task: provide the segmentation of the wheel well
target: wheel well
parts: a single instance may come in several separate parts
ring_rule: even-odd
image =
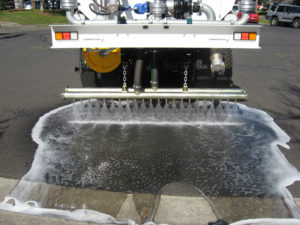
[[[292,19],[294,20],[293,21],[297,20],[295,19],[300,19],[300,17],[296,17]]]
[[[278,19],[278,17],[276,16],[272,16],[271,19],[275,18]]]

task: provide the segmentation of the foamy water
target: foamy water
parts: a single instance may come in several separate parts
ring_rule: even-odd
[[[85,188],[104,191],[111,193],[143,193],[156,195],[169,183],[180,182],[192,188],[208,199],[218,218],[223,218],[231,222],[246,219],[252,219],[233,223],[238,224],[299,224],[300,212],[286,186],[300,179],[300,173],[286,159],[279,149],[278,145],[288,148],[289,136],[276,125],[271,117],[262,111],[250,108],[242,104],[222,103],[215,108],[210,102],[199,102],[191,104],[171,103],[165,106],[130,103],[126,102],[105,104],[97,102],[85,102],[68,105],[54,110],[42,116],[33,129],[32,136],[38,147],[31,169],[12,192],[0,206],[3,209],[37,215],[48,215],[77,220],[104,223],[134,224],[133,217],[121,221],[115,218],[112,203],[104,201],[103,205],[95,207],[90,203],[91,199],[79,200],[61,199],[60,194],[54,195],[58,189],[67,195],[70,187]],[[15,207],[8,203],[9,199],[15,199]],[[257,217],[271,217],[279,219],[254,219]],[[123,201],[121,197],[115,202]]]

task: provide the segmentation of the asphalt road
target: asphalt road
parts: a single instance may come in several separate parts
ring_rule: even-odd
[[[45,28],[44,30],[32,31],[21,30],[21,32],[4,33],[0,31],[0,80],[0,176],[7,178],[20,178],[29,170],[37,147],[31,138],[31,130],[41,115],[68,102],[60,100],[59,95],[66,85],[80,87],[79,74],[73,71],[78,59],[78,50],[51,50],[50,31]],[[288,160],[300,170],[300,108],[299,104],[300,84],[300,49],[299,40],[300,30],[288,27],[272,27],[266,26],[262,28],[261,50],[234,50],[234,82],[248,91],[248,106],[263,110],[273,116],[277,124],[291,137],[290,150],[282,150]],[[300,181],[289,188],[295,197],[300,197]]]

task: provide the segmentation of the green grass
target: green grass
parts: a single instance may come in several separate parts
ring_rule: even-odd
[[[9,11],[5,10],[7,11],[0,11],[0,21],[13,22],[18,23],[24,25],[39,25],[60,24],[67,24],[68,22],[65,16],[65,12],[61,10],[47,10],[43,13],[40,12],[40,10],[30,10],[16,11],[18,10],[13,11]]]
[[[269,20],[265,19],[265,17],[260,17],[259,19],[259,23],[264,24],[270,25],[268,24],[270,24]]]

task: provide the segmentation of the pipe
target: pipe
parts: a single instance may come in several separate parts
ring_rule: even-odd
[[[135,66],[134,77],[134,82],[133,87],[135,91],[136,92],[140,92],[142,88],[141,81],[142,83],[142,79],[143,63],[143,59],[142,50],[139,50],[137,54],[137,58]]]
[[[153,24],[187,24],[187,20],[185,19],[174,19],[160,20],[160,21],[144,19],[145,20],[127,20],[126,23],[129,24],[146,24],[144,25]],[[215,25],[231,25],[231,22],[229,21],[216,21],[210,20],[212,21],[204,20],[193,20],[192,23],[195,24]]]
[[[158,61],[157,56],[158,58],[157,51],[158,50],[153,50],[152,55],[152,64],[151,75],[151,79],[150,84],[151,82],[151,87],[156,90],[158,87],[158,67],[157,63]]]
[[[125,12],[127,20],[128,19],[129,20],[133,20],[132,12],[130,10],[126,10]],[[128,0],[122,0],[122,4],[125,8],[126,7],[130,6],[128,2]]]
[[[214,11],[210,6],[206,4],[202,4],[202,9],[203,13],[207,16],[207,20],[211,21],[216,20],[215,12]]]
[[[66,10],[66,16],[68,20],[71,23],[69,24],[76,25],[80,25],[85,24],[89,25],[106,24],[117,24],[117,21],[115,20],[103,20],[99,21],[95,20],[96,21],[90,20],[83,20],[75,18],[74,13],[72,11],[68,10]]]
[[[245,25],[247,23],[250,16],[248,13],[243,13],[241,18],[235,23],[238,25]]]
[[[122,92],[122,88],[65,88],[64,92],[67,93],[109,93]],[[215,89],[199,88],[189,88],[188,92],[191,93],[217,93],[221,94],[228,93],[246,93],[246,91],[242,89],[238,88],[231,88],[221,89],[213,88]],[[180,93],[182,92],[182,88],[159,88],[156,90],[151,89],[153,88],[146,88],[142,91],[145,93],[154,93],[158,92],[163,93]],[[134,88],[128,88],[128,92],[134,92]]]
[[[61,8],[67,10],[71,10],[73,11],[76,7],[76,0],[62,0],[61,3]]]
[[[238,3],[239,10],[242,12],[242,17],[235,23],[238,25],[243,25],[247,23],[250,15],[249,14],[254,11],[256,10],[256,1],[250,0],[243,0]]]
[[[212,49],[210,50],[211,70],[213,72],[218,72],[225,71],[225,65],[223,61],[223,55],[221,49]]]
[[[68,20],[70,23],[71,24],[76,25],[80,25],[85,23],[85,21],[83,20],[78,19],[74,17],[74,13],[72,11],[68,10],[66,10],[66,16]]]
[[[152,91],[136,93],[133,89],[123,92],[120,88],[120,91],[116,92],[65,92],[61,95],[63,99],[99,99],[97,98],[104,99],[178,99],[213,100],[217,99],[222,100],[238,100],[243,101],[247,99],[247,94],[244,90],[240,89],[240,92],[218,92],[218,90],[214,91],[213,89],[207,89],[211,91],[207,92],[203,91],[203,92],[190,91],[184,92],[183,93],[182,88],[180,92],[161,92],[160,89],[155,91],[151,89]]]
[[[66,8],[66,16],[70,24],[77,25],[88,24],[86,25],[107,24],[117,24],[117,20],[91,20],[79,19],[74,16],[74,13],[72,9]],[[227,21],[215,21],[216,19],[215,13],[211,7],[205,4],[203,4],[203,11],[206,15],[207,16],[207,20],[195,20],[194,19],[193,24],[210,24],[231,25],[231,22]],[[158,21],[142,20],[127,20],[127,24],[151,24],[149,23],[158,24],[185,24],[188,22],[185,20],[169,20],[170,22],[163,20]],[[249,16],[248,11],[247,13],[243,13],[242,18],[236,22],[236,25],[242,25],[246,24],[249,18]]]

